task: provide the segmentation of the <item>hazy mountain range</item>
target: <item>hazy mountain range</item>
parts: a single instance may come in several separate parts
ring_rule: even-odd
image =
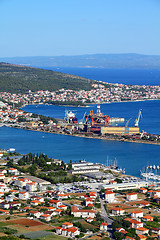
[[[120,69],[160,69],[160,56],[158,55],[152,55],[132,54],[91,54],[87,55],[67,56],[46,56],[20,57],[16,57],[8,58],[10,57],[0,58],[0,62],[7,62],[13,64],[20,64],[28,66],[41,67],[72,67],[93,68],[97,68]]]

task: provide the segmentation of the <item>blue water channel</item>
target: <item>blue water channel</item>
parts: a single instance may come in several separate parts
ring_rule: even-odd
[[[131,174],[135,176],[139,176],[140,170],[149,164],[160,165],[160,146],[158,145],[134,143],[130,143],[104,140],[92,139],[69,136],[48,133],[38,132],[4,127],[0,127],[0,148],[7,149],[12,147],[16,149],[16,151],[23,154],[31,152],[34,153],[44,153],[51,157],[61,159],[67,162],[77,160],[82,160],[91,161],[95,163],[99,162],[100,163],[106,164],[107,156],[111,160],[117,159],[119,167],[125,168],[127,174]],[[126,120],[132,118],[129,124],[132,125],[137,117],[139,109],[142,109],[143,118],[140,121],[140,129],[152,133],[156,133],[160,134],[160,123],[159,119],[160,115],[159,108],[160,110],[160,101],[144,101],[146,102],[114,103],[101,105],[101,111],[105,114],[115,117],[124,117]],[[35,105],[33,106],[27,106],[23,108],[24,110],[58,118],[63,118],[66,108],[62,106]],[[92,110],[96,111],[96,106],[94,105],[87,108],[79,108],[67,107],[67,109],[74,110],[78,119],[81,119],[86,111]]]

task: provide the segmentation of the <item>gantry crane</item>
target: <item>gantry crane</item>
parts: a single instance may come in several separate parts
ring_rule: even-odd
[[[142,111],[141,113],[142,109],[140,109],[139,112],[137,119],[135,121],[135,127],[138,127],[139,121],[141,117],[142,119]]]

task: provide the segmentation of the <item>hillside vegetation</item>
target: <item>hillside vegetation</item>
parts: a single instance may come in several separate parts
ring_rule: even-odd
[[[92,85],[93,81],[80,77],[73,75],[61,73],[49,70],[47,70],[36,68],[28,67],[24,66],[14,65],[6,63],[0,63],[0,91],[2,92],[7,91],[5,92],[18,93],[23,93],[28,92],[28,90],[36,91],[41,90],[45,90],[54,91],[62,88],[67,89],[79,90],[78,89],[90,90]]]

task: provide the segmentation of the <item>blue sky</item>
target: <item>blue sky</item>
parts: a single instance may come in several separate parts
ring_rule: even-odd
[[[0,57],[33,56],[47,56],[76,55],[102,53],[135,53],[160,55],[160,0],[0,0]]]

